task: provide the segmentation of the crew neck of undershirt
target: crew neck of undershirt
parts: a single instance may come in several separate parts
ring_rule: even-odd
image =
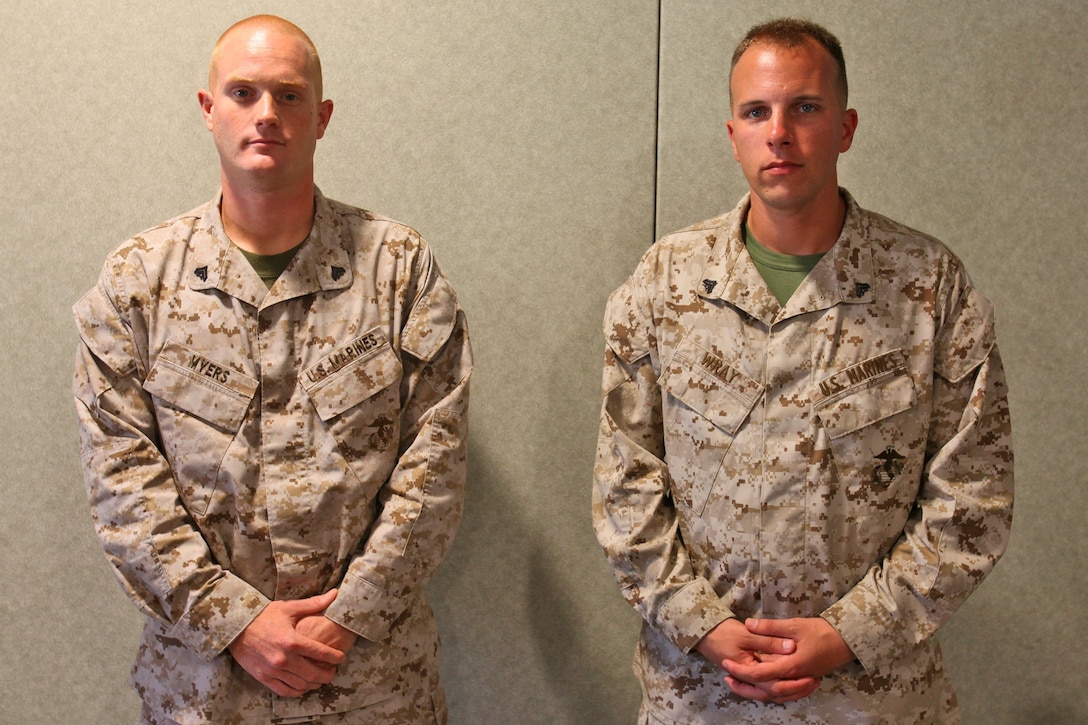
[[[802,255],[790,255],[776,252],[764,246],[755,237],[746,223],[744,229],[745,244],[750,257],[779,304],[784,306],[812,269],[816,266],[826,253]]]
[[[786,272],[802,272],[806,274],[813,269],[827,252],[803,255],[792,255],[780,253],[768,248],[758,241],[751,231],[750,227],[745,224],[745,243],[751,256],[757,265],[762,265]]]
[[[305,242],[305,240],[292,248],[280,253],[268,255],[251,252],[238,247],[269,290],[288,265]]]

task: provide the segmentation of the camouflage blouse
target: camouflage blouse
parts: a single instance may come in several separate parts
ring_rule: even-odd
[[[1012,452],[1006,384],[995,340],[992,307],[971,285],[958,259],[937,241],[857,206],[843,190],[849,211],[840,237],[783,307],[778,304],[746,252],[741,235],[748,197],[730,213],[665,237],[647,252],[633,275],[610,298],[605,318],[606,356],[593,507],[594,526],[625,596],[645,620],[635,664],[647,695],[642,707],[648,722],[937,722],[956,718],[956,707],[933,634],[987,575],[1006,547],[1012,515]],[[722,683],[724,672],[691,649],[709,630],[728,617],[823,617],[835,627],[859,660],[825,677],[816,694],[783,706],[741,700]]]
[[[80,336],[74,387],[80,423],[85,479],[98,536],[123,588],[149,618],[131,680],[147,706],[180,722],[257,722],[353,709],[393,696],[431,698],[437,689],[437,634],[421,588],[445,556],[460,520],[465,480],[468,386],[472,361],[464,315],[423,239],[408,227],[318,195],[311,235],[270,290],[223,232],[217,199],[126,241],[107,258],[98,283],[73,308]],[[277,697],[233,663],[225,648],[270,600],[314,596],[335,586],[340,593],[326,615],[360,635],[333,683],[295,700]]]

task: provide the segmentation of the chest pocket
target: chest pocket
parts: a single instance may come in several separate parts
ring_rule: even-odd
[[[400,380],[402,368],[400,362],[382,331],[376,327],[303,372],[302,383],[322,420],[327,422],[381,392]]]
[[[365,496],[373,496],[384,481],[396,458],[400,425],[400,381],[403,375],[402,364],[381,329],[375,328],[327,356],[303,372],[301,382],[319,417],[326,425],[341,456],[348,462],[363,485]]]
[[[239,427],[257,388],[257,381],[225,364],[217,362],[190,348],[175,342],[168,342],[161,351],[143,385],[146,391],[218,428],[233,432]]]
[[[203,515],[214,493],[222,460],[241,425],[258,387],[258,381],[229,365],[172,340],[161,349],[142,387],[161,402],[155,408],[163,452],[171,460],[181,498],[194,514]]]
[[[917,479],[916,473],[925,448],[925,427],[919,414],[917,393],[902,351],[896,350],[854,365],[822,380],[813,391],[813,408],[824,432],[846,495],[852,503],[887,508],[895,506],[900,499],[913,501],[917,487],[908,483]]]
[[[697,515],[701,515],[714,486],[715,481],[737,433],[764,392],[762,385],[690,339],[686,339],[680,344],[657,381],[670,398],[663,403],[664,426],[666,441],[666,459],[673,482],[674,498]]]

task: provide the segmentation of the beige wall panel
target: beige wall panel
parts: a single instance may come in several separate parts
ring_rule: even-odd
[[[909,2],[687,2],[664,0],[662,16],[658,235],[730,209],[746,188],[730,151],[726,132],[728,67],[732,49],[750,25],[780,15],[802,15],[826,24],[844,42],[852,103],[861,116],[855,143],[840,165],[841,179],[861,204],[942,238],[964,259],[976,283],[997,306],[999,338],[1010,382],[1017,463],[1017,501],[1012,541],[1007,557],[940,635],[969,723],[1068,723],[1088,721],[1088,695],[1083,685],[1088,666],[1088,569],[1088,465],[1086,459],[1088,389],[1083,380],[1088,342],[1088,288],[1082,280],[1088,261],[1085,169],[1088,165],[1088,47],[1081,32],[1088,26],[1088,5],[1080,1]]]
[[[474,379],[469,493],[465,521],[452,555],[430,588],[445,642],[444,668],[454,723],[630,723],[639,698],[629,665],[638,621],[620,597],[590,530],[589,493],[597,420],[603,303],[653,237],[657,3],[646,1],[617,5],[577,2],[168,2],[14,0],[0,5],[1,57],[9,87],[0,176],[3,232],[1,387],[0,508],[0,643],[0,723],[134,723],[138,702],[125,683],[142,619],[112,579],[94,539],[80,479],[75,418],[68,391],[75,335],[68,308],[93,282],[105,253],[127,236],[209,199],[218,184],[216,156],[195,103],[213,41],[232,21],[261,10],[283,14],[308,30],[323,54],[327,94],[337,102],[330,129],[318,149],[318,182],[327,194],[411,223],[430,240],[468,311],[478,364]]]
[[[590,532],[588,514],[603,302],[653,237],[657,3],[477,2],[180,3],[13,1],[0,5],[1,57],[11,81],[0,172],[4,264],[0,406],[0,573],[4,581],[0,604],[0,722],[131,723],[137,700],[124,684],[141,620],[112,580],[93,538],[82,490],[68,383],[74,339],[68,306],[92,283],[104,253],[126,236],[207,199],[216,187],[216,159],[195,102],[211,43],[229,22],[255,11],[279,12],[308,29],[321,49],[336,113],[319,151],[318,178],[326,194],[408,221],[430,239],[469,313],[479,363],[474,385],[471,479],[466,521],[450,559],[430,588],[444,632],[446,677],[455,723],[631,723],[638,695],[628,666],[638,621],[619,597]],[[725,86],[729,50],[749,24],[778,13],[808,13],[841,34],[851,69],[852,101],[863,119],[842,178],[862,203],[941,237],[964,257],[978,284],[998,305],[1000,334],[1013,391],[1019,482],[1015,531],[1009,556],[942,635],[969,722],[1045,723],[1088,720],[1081,679],[1088,668],[1086,625],[1084,409],[1085,288],[1073,278],[1088,254],[1076,235],[1084,221],[1088,56],[1071,28],[1084,28],[1088,13],[1079,2],[993,3],[984,16],[973,3],[666,2],[663,6],[657,234],[731,207],[744,186],[727,149]]]

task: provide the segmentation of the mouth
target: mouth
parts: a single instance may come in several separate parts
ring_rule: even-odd
[[[773,174],[789,174],[802,168],[803,164],[785,161],[776,161],[763,166],[763,171]]]

